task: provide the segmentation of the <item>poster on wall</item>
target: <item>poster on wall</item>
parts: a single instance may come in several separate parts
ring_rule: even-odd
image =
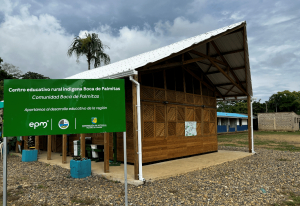
[[[58,80],[52,79],[30,79],[26,80],[14,79],[4,80],[4,96],[5,100],[4,123],[4,136],[11,136],[45,135],[66,134],[92,133],[115,132],[122,132],[126,131],[125,109],[125,95],[124,80],[120,79],[87,79],[83,80],[63,79]]]
[[[197,132],[196,128],[197,126],[197,122],[195,121],[186,121],[185,124],[185,136],[197,136]]]

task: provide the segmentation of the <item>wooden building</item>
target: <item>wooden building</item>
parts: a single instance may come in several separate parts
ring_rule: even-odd
[[[114,79],[121,78],[125,80],[127,149],[128,162],[134,163],[134,174],[136,179],[143,180],[142,173],[142,164],[198,154],[218,151],[217,132],[217,122],[216,101],[242,99],[247,99],[249,111],[248,116],[252,116],[250,111],[252,91],[251,76],[249,63],[246,26],[246,22],[241,22],[200,35],[148,52],[114,63],[74,75],[66,79]],[[108,137],[103,134],[84,134],[80,136],[91,136],[93,143],[102,144],[109,142],[110,159],[112,156],[112,133]],[[123,161],[123,133],[117,133],[117,141],[118,161]],[[70,135],[69,140],[69,151],[72,152],[72,143],[74,139],[79,139],[80,135]],[[249,152],[252,152],[251,137],[251,130],[249,130]],[[248,126],[251,122],[249,117]]]
[[[298,131],[299,129],[300,116],[293,112],[277,112],[272,113],[258,113],[258,129],[261,131]]]

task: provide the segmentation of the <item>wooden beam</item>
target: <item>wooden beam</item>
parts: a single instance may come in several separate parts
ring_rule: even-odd
[[[228,30],[215,36],[213,36],[210,38],[204,41],[199,43],[199,44],[192,45],[192,46],[181,51],[177,53],[175,53],[169,56],[152,63],[147,64],[146,67],[150,67],[155,65],[172,58],[174,57],[190,51],[199,46],[203,44],[205,44],[211,41],[219,38],[223,36],[227,35],[231,33],[233,33],[238,30],[244,27],[246,23],[242,23],[241,25],[237,27],[232,29],[228,29]],[[144,66],[141,67],[136,69],[138,71],[143,70]]]
[[[227,61],[221,53],[214,41],[211,42],[213,46],[217,52],[220,56],[224,63],[225,62],[227,65],[227,67],[229,71],[234,78],[237,83],[238,84],[239,84],[242,89],[247,93],[245,94],[248,94],[246,90],[240,83],[240,82],[238,78],[231,68]]]
[[[240,93],[236,95],[227,95],[223,97],[237,97],[240,96],[245,97],[245,94],[241,93]],[[236,98],[236,99],[237,99],[238,98]]]
[[[230,87],[230,89],[222,87],[219,86],[219,88],[229,91],[232,89]],[[239,92],[231,91],[232,92],[239,94]],[[227,92],[226,94],[223,96],[227,96]],[[233,86],[234,88],[234,85]]]
[[[249,153],[252,153],[252,145],[251,138],[252,134],[251,127],[251,115],[252,117],[251,108],[251,97],[249,94],[247,97],[248,114],[248,141],[249,149]]]
[[[202,86],[202,82],[204,85],[204,76],[205,78],[208,82],[209,82],[211,87],[215,89],[213,91],[217,92],[218,95],[223,98],[223,96],[220,91],[216,88],[210,79],[205,74],[201,68],[198,64],[193,64],[196,65],[197,68],[200,68],[200,70],[199,70],[201,74],[201,79],[200,83]],[[191,58],[192,58],[190,54],[189,54]],[[202,87],[201,85],[201,89],[202,91]],[[195,76],[197,76],[196,74]]]
[[[247,42],[246,37],[246,27],[244,27],[243,30],[243,39],[244,55],[244,66],[246,69],[247,60],[248,56],[247,58],[246,51]],[[248,78],[247,71],[245,68],[245,74],[246,88],[248,88],[247,81]]]
[[[180,66],[184,63],[181,62],[173,62],[175,63],[170,63],[158,65],[150,67],[149,66],[147,70],[151,70],[165,68],[173,67]]]
[[[192,63],[200,61],[205,59],[207,58],[201,57],[197,58],[196,58],[180,62],[176,62],[164,64],[158,65],[151,67],[150,67],[146,70],[154,70],[158,69],[167,68],[181,66],[183,65]]]
[[[206,55],[210,56],[210,42],[209,42],[207,43],[206,44]]]
[[[24,149],[28,149],[28,136],[24,136]]]
[[[222,52],[221,54],[222,56],[230,54],[239,53],[244,51],[244,49],[237,49],[239,50],[234,50],[226,52]],[[219,54],[214,54],[216,55],[212,55],[209,57],[215,57],[213,58],[220,56]]]
[[[52,135],[48,135],[47,140],[48,138],[47,147],[47,160],[51,160],[51,139]]]
[[[213,60],[209,59],[213,65],[215,65],[216,68],[230,81],[239,89],[245,94],[247,95],[246,91],[237,83],[221,68],[216,64]]]
[[[208,74],[210,69],[212,68],[212,64],[211,64],[205,74]]]
[[[208,84],[202,80],[201,79],[200,77],[199,77],[189,69],[184,67],[182,68],[187,71],[189,73],[201,83],[208,87],[210,90],[214,91],[215,89]]]
[[[203,57],[198,57],[200,58],[195,58],[188,60],[185,61],[181,63],[183,64],[183,65],[192,63],[196,62],[207,59]],[[202,63],[201,61],[200,63]]]
[[[66,164],[67,162],[67,134],[63,134],[62,143],[62,164]]]
[[[109,173],[109,133],[104,133],[104,173]]]
[[[193,50],[192,50],[189,52],[199,56],[206,57],[204,58],[214,62],[215,63],[221,64],[222,65],[227,66],[227,64],[222,61],[219,60],[215,58],[213,58],[200,52]]]
[[[85,145],[85,134],[80,134],[80,145],[81,147],[80,152],[81,158],[85,158],[85,152],[86,154]]]
[[[234,88],[234,84],[226,93],[225,96]]]
[[[182,67],[194,77],[202,84],[203,84],[210,89],[210,90],[215,91],[217,92],[219,96],[223,97],[224,96],[220,93],[218,89],[213,86],[212,86],[208,84],[205,82],[190,70],[190,69]],[[204,75],[204,74],[202,70],[200,68],[200,70],[202,74],[203,77]],[[207,81],[210,81],[207,77],[205,77],[209,80]],[[210,83],[213,85],[212,82]]]
[[[138,131],[137,123],[138,125],[137,116],[137,106],[136,108],[137,102],[137,90],[136,86],[132,81],[132,98],[133,116],[133,137],[134,155],[134,179],[137,180],[139,179],[139,175],[138,177],[139,172],[139,168],[138,153]],[[138,81],[138,77],[137,75],[133,75],[134,80]]]
[[[216,87],[227,86],[229,85],[233,85],[233,83],[224,83],[222,84],[215,84]],[[244,81],[239,82],[242,83],[242,84],[246,82]]]
[[[35,136],[35,148],[39,153],[39,136]]]
[[[221,73],[219,70],[217,71],[210,72],[204,73],[207,75],[219,73]],[[235,67],[231,68],[231,70],[235,70],[244,69],[246,68],[242,66],[243,67]]]

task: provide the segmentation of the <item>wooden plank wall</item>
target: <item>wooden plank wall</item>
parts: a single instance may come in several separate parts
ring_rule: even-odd
[[[218,150],[217,135],[217,125],[216,102],[216,98],[212,97],[173,91],[150,87],[142,86],[141,93],[141,97],[143,100],[154,101],[161,101],[159,102],[150,102],[142,101],[142,141],[143,163],[151,162],[198,154],[210,152]],[[128,162],[133,163],[133,152],[132,117],[131,102],[126,103],[127,144],[128,158]],[[191,137],[185,137],[185,121],[197,121],[197,136]],[[117,133],[118,141],[118,161],[123,161],[123,150],[122,133]],[[202,104],[209,108],[200,107]],[[164,104],[163,101],[168,101],[168,104]]]

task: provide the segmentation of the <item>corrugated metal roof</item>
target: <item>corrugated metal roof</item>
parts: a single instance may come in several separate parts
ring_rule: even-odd
[[[219,37],[212,39],[221,53],[244,49],[244,51],[235,53],[223,55],[228,64],[231,68],[240,67],[245,67],[245,69],[233,70],[233,73],[242,84],[245,89],[251,97],[252,95],[252,87],[248,53],[248,48],[247,41],[245,49],[244,46],[243,29],[237,29],[240,28],[245,28],[246,22],[244,21],[209,32],[183,40],[161,48],[151,51],[101,67],[83,72],[69,77],[66,79],[97,79],[106,78],[110,76],[138,69],[151,63],[154,63],[172,55],[183,51],[195,45],[199,45],[193,48],[193,50],[205,53],[206,49],[206,45],[200,43],[217,36]],[[230,83],[232,82],[220,72],[207,75],[214,85]],[[234,87],[233,93],[221,87],[216,87],[222,95],[229,95],[246,96],[238,87]],[[197,62],[198,67],[205,73],[206,73],[209,67],[210,61],[206,59],[207,60],[201,60],[206,64],[201,64],[201,62]],[[211,44],[210,49],[210,55],[216,55],[218,54],[215,48]],[[234,30],[236,27],[237,31],[229,34],[223,35],[222,34],[229,30]],[[235,77],[230,72],[226,74],[237,83]],[[198,58],[199,56],[191,53],[187,50],[192,58]],[[217,65],[226,72],[226,66],[219,64]],[[218,69],[212,66],[209,72],[218,71]],[[216,57],[216,59],[222,61],[221,56]],[[244,57],[244,52],[245,52],[246,59]],[[245,39],[247,40],[247,35]],[[244,27],[240,26],[244,25]]]
[[[244,118],[248,119],[248,116],[246,115],[235,113],[229,113],[221,112],[217,112],[217,117],[221,117],[236,118]]]

